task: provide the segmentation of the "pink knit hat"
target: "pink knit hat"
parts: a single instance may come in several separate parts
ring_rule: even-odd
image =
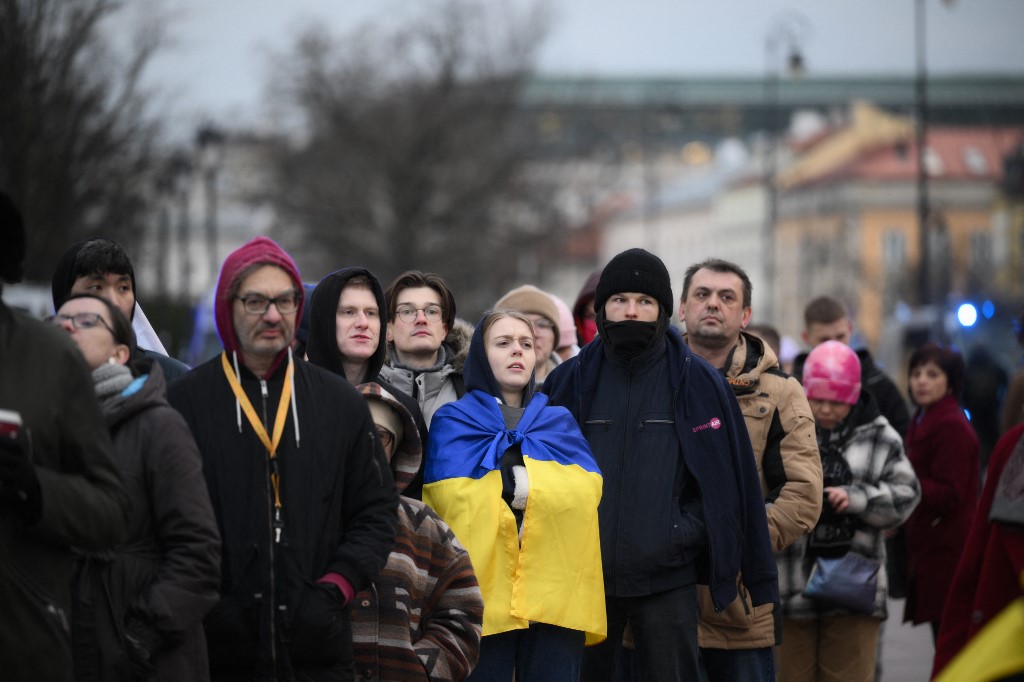
[[[852,405],[857,403],[861,389],[861,364],[855,352],[849,346],[837,341],[831,340],[823,343],[811,350],[806,359],[803,369],[803,385],[808,398],[812,399],[836,401]]]

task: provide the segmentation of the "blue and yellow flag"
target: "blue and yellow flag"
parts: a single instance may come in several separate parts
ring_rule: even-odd
[[[564,408],[547,406],[547,395],[534,395],[515,430],[506,429],[497,399],[481,391],[471,391],[458,401],[442,406],[432,419],[424,476],[423,498],[451,527],[469,553],[485,599],[483,635],[527,628],[532,620],[585,632],[587,644],[596,644],[606,637],[606,621],[597,509],[601,498],[602,476],[575,419]],[[519,444],[530,483],[520,542],[515,516],[502,498],[500,458],[511,445]]]

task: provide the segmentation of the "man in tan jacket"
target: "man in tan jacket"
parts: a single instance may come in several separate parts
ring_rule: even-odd
[[[678,318],[686,324],[686,339],[692,350],[722,372],[733,388],[741,408],[757,462],[773,549],[777,553],[814,528],[822,506],[822,472],[813,418],[801,384],[780,370],[777,356],[761,338],[743,331],[751,321],[751,282],[740,266],[723,260],[711,259],[691,266],[686,272]],[[724,611],[716,612],[704,586],[698,592],[700,612],[699,641],[702,668],[711,682],[741,680],[758,681],[775,679],[773,648],[778,641],[782,615],[774,613],[772,605],[751,606],[741,576],[737,597]]]

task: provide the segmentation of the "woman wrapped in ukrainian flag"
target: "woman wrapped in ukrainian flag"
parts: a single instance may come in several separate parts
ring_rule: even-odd
[[[424,472],[423,498],[449,525],[469,552],[484,598],[483,636],[479,661],[469,679],[506,682],[517,680],[565,682],[578,679],[583,647],[605,639],[606,622],[597,512],[602,490],[602,475],[576,422],[565,408],[548,406],[545,394],[532,394],[535,335],[529,319],[515,311],[495,310],[486,312],[474,331],[463,373],[467,392],[460,400],[445,405],[433,415]]]

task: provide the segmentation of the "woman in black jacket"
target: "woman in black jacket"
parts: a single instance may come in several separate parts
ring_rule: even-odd
[[[69,297],[51,320],[71,334],[92,372],[95,390],[115,447],[115,458],[131,501],[128,540],[111,552],[83,554],[77,580],[73,629],[76,678],[80,680],[208,680],[209,673],[202,619],[218,600],[220,542],[197,447],[182,417],[166,402],[164,377],[158,365],[149,359],[138,360],[137,368],[130,365],[135,343],[131,325],[117,307],[102,298],[86,294]]]

